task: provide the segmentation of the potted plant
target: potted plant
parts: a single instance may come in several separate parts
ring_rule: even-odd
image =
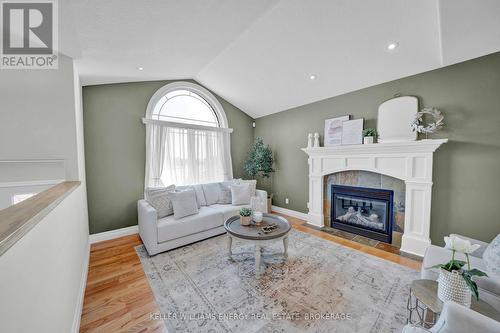
[[[240,223],[245,226],[250,225],[252,220],[252,210],[249,208],[244,207],[246,208],[241,208],[239,212],[240,216]]]
[[[368,129],[364,129],[362,133],[363,133],[363,143],[366,144],[373,144],[378,136],[376,129],[372,128],[366,128]]]
[[[471,269],[469,255],[481,246],[476,244],[472,245],[469,240],[465,240],[453,235],[449,237],[444,237],[446,248],[452,251],[452,258],[447,264],[440,264],[430,267],[440,269],[438,281],[438,298],[443,301],[453,301],[468,307],[471,305],[471,295],[473,293],[477,300],[479,297],[478,288],[476,282],[472,280],[472,276],[487,276],[487,274],[477,269]],[[457,251],[465,255],[467,262],[455,259],[455,254]]]
[[[271,149],[268,145],[265,145],[262,138],[257,138],[254,144],[249,152],[248,156],[244,163],[244,171],[253,179],[257,179],[255,177],[270,178],[271,174],[275,171],[273,167],[274,162],[273,153]],[[273,195],[270,192],[268,195],[268,210],[272,209],[271,208],[272,200]]]

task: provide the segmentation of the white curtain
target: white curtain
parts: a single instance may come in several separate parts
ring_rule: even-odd
[[[188,185],[220,181],[232,179],[232,164],[230,150],[230,132],[224,131],[207,129],[171,127],[156,123],[147,123],[148,142],[146,161],[146,186],[160,186],[173,184],[178,185]]]

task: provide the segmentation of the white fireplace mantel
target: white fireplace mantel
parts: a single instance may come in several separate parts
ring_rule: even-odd
[[[402,179],[406,185],[405,202],[406,200],[404,233],[402,237],[401,251],[423,257],[426,248],[430,245],[430,221],[432,186],[432,176],[433,154],[439,146],[447,142],[447,139],[437,139],[406,142],[386,143],[310,148],[301,149],[308,155],[309,173],[309,182],[308,223],[321,227],[324,226],[323,205],[323,176],[343,171],[356,170],[370,171]]]

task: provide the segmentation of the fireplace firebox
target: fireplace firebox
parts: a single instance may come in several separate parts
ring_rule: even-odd
[[[387,243],[391,243],[392,239],[393,207],[393,198],[394,194],[392,190],[369,188],[353,186],[331,185],[331,227],[357,234],[380,241]]]

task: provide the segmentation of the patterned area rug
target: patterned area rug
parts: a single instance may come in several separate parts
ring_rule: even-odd
[[[233,242],[233,260],[227,257],[226,235],[220,236],[151,257],[142,245],[136,248],[157,301],[162,312],[151,316],[159,320],[163,319],[170,332],[343,332],[400,332],[406,321],[406,303],[410,282],[419,277],[416,271],[336,244],[292,229],[289,238],[289,258],[284,262],[282,241],[264,248],[262,257],[265,265],[265,272],[260,279],[255,278],[253,244]]]

